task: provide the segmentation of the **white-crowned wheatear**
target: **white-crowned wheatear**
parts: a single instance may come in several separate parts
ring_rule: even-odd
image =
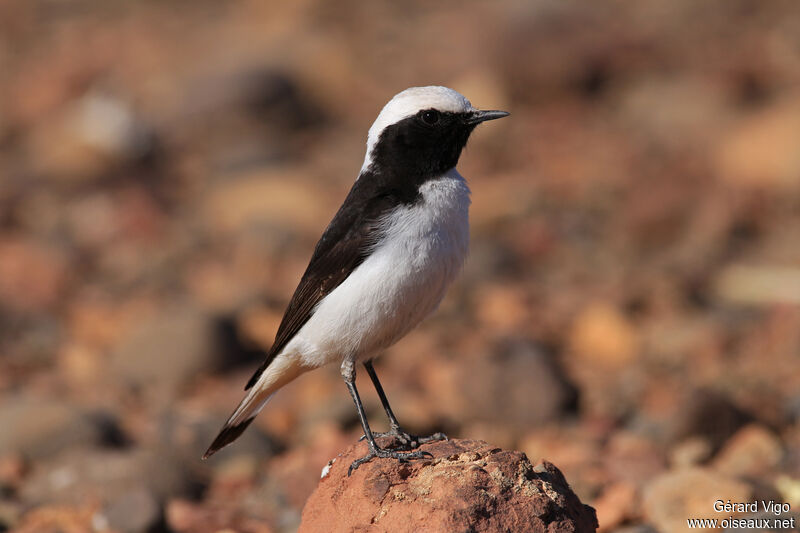
[[[341,365],[341,373],[356,406],[370,453],[351,464],[350,471],[374,457],[388,457],[404,460],[422,458],[431,454],[413,449],[426,442],[446,438],[443,434],[415,438],[401,429],[391,409],[372,365],[372,358],[407,334],[437,307],[464,262],[468,250],[470,189],[455,167],[473,129],[481,122],[506,117],[508,112],[477,110],[461,94],[444,86],[413,87],[400,92],[386,104],[369,130],[365,160],[357,180],[315,247],[312,258],[293,295],[266,358],[246,386],[247,393],[207,451],[204,459],[236,439],[250,424],[272,395],[281,387],[307,371],[334,362]],[[390,434],[400,441],[402,451],[377,447],[355,385],[356,364],[362,361],[377,391],[390,422]]]

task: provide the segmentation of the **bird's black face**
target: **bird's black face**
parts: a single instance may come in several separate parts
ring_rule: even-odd
[[[500,111],[490,111],[446,112],[431,108],[421,110],[415,114],[386,127],[381,134],[373,152],[374,169],[380,173],[388,172],[396,173],[406,179],[421,183],[441,175],[456,165],[462,150],[475,127],[482,121],[505,117],[508,113]]]

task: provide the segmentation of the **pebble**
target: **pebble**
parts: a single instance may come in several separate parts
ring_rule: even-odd
[[[109,364],[112,379],[135,388],[154,389],[168,395],[176,395],[180,386],[185,385],[201,371],[212,369],[219,354],[215,343],[214,324],[212,319],[189,305],[178,304],[167,307],[143,319],[124,336],[111,354]]]
[[[11,454],[22,454],[29,459],[41,460],[67,448],[102,442],[102,429],[95,424],[88,415],[79,408],[65,401],[55,401],[26,394],[20,394],[13,396],[6,396],[0,406],[0,428],[13,428],[13,430],[0,431],[0,456]]]
[[[753,492],[750,486],[722,473],[705,468],[693,467],[674,471],[667,472],[655,478],[643,489],[643,509],[645,518],[661,531],[685,531],[687,518],[714,518],[718,516],[713,507],[715,501],[721,499],[736,502],[749,502]]]
[[[626,482],[621,482],[608,486],[602,493],[592,504],[596,511],[600,528],[597,530],[601,532],[612,531],[618,531],[616,528],[635,513],[635,509],[637,496],[635,487],[631,484]]]
[[[631,361],[637,355],[639,339],[636,330],[626,317],[614,307],[604,303],[595,303],[588,306],[579,313],[570,332],[570,345],[573,351],[584,361],[612,367],[618,367]]]
[[[764,186],[780,190],[795,191],[800,187],[800,153],[795,149],[800,143],[800,100],[795,97],[776,102],[757,113],[742,119],[730,129],[728,134],[722,137],[716,150],[715,159],[718,174],[730,184],[743,187]]]
[[[752,424],[741,429],[729,439],[714,459],[712,466],[719,471],[730,475],[759,477],[778,467],[784,455],[782,444],[775,434],[763,426]]]
[[[147,492],[159,501],[170,495],[188,494],[200,479],[171,456],[169,452],[143,449],[133,450],[109,450],[85,447],[65,451],[50,459],[39,462],[22,484],[18,495],[27,505],[56,504],[77,504],[88,501],[99,501],[111,503],[126,496],[133,489]]]
[[[111,528],[122,533],[146,533],[152,530],[158,523],[162,515],[161,506],[151,491],[143,487],[138,487],[122,494],[105,507],[102,513]]]

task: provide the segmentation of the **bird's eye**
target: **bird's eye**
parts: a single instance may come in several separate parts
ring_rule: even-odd
[[[439,122],[440,117],[440,113],[435,110],[427,110],[422,113],[422,119],[426,124],[433,125]]]

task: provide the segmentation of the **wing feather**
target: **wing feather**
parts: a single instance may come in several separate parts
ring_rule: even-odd
[[[273,360],[311,317],[317,304],[344,281],[364,260],[380,237],[380,220],[403,201],[397,191],[381,191],[374,180],[366,179],[362,176],[354,185],[345,201],[319,240],[306,270],[290,301],[277,332],[275,340],[264,361],[247,383],[245,390],[250,389]]]

